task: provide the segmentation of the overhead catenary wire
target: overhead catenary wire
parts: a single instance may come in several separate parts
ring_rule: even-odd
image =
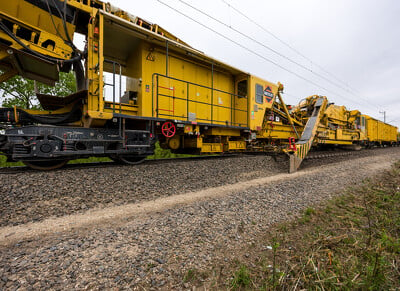
[[[366,100],[358,96],[346,88],[341,85],[334,82],[328,78],[297,62],[293,60],[285,55],[255,39],[240,31],[212,16],[199,9],[188,3],[182,0],[176,0],[198,12],[228,28],[242,36],[250,40],[267,49],[277,55],[283,58],[296,65],[331,84],[356,97],[365,101],[369,104],[371,102],[368,100]],[[374,107],[375,110],[378,107]]]
[[[370,106],[369,103],[365,104],[360,103],[354,100],[348,98],[329,89],[328,89],[321,85],[285,67],[274,61],[269,59],[257,52],[232,39],[210,27],[204,24],[190,16],[182,12],[168,4],[160,0],[156,0],[156,1],[172,10],[181,15],[189,19],[203,27],[209,30],[223,38],[249,52],[270,63],[291,74],[317,87],[344,99],[345,99],[363,106],[368,105]],[[374,111],[376,108],[374,106]]]
[[[264,27],[232,5],[225,0],[221,0],[222,2],[249,21],[258,27],[262,30],[270,35],[281,43],[300,56],[309,62],[313,65],[317,67],[322,71],[347,87],[352,90],[357,92],[359,91],[349,86],[346,82],[342,80],[334,74],[330,72],[315,62],[295,48],[277,36],[272,32]]]
[[[230,29],[244,37],[250,40],[267,49],[277,55],[302,68],[332,84],[333,85],[338,87],[346,91],[348,90],[339,85],[333,82],[327,78],[315,72],[311,69],[301,64],[272,48],[242,32],[212,16],[197,8],[186,2],[182,0],[176,0],[204,15],[224,26]]]

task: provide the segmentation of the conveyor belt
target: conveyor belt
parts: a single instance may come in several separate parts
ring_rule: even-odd
[[[326,97],[320,96],[315,103],[314,108],[312,115],[307,122],[301,137],[296,143],[296,151],[290,155],[290,167],[289,172],[291,173],[297,171],[301,163],[307,155],[312,145],[319,123],[321,117],[321,113],[325,110],[327,103]]]

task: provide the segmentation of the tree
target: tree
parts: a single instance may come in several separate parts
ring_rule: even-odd
[[[20,76],[16,76],[7,81],[0,83],[0,98],[2,98],[1,103],[2,107],[11,107],[16,106],[28,109],[40,109],[41,107],[36,97],[34,80],[26,79]],[[37,88],[39,93],[60,96],[65,96],[76,92],[76,83],[74,74],[71,72],[67,73],[60,73],[60,78],[54,87],[37,82]]]

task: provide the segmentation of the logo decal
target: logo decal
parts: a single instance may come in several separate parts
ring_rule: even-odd
[[[274,97],[274,94],[273,94],[271,89],[270,86],[267,86],[264,91],[264,95],[266,99],[266,102],[271,103]]]

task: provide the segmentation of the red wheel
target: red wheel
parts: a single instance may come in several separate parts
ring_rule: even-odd
[[[162,132],[162,133],[164,136],[169,138],[174,136],[176,132],[176,127],[174,123],[170,121],[168,121],[164,123],[161,128]]]

